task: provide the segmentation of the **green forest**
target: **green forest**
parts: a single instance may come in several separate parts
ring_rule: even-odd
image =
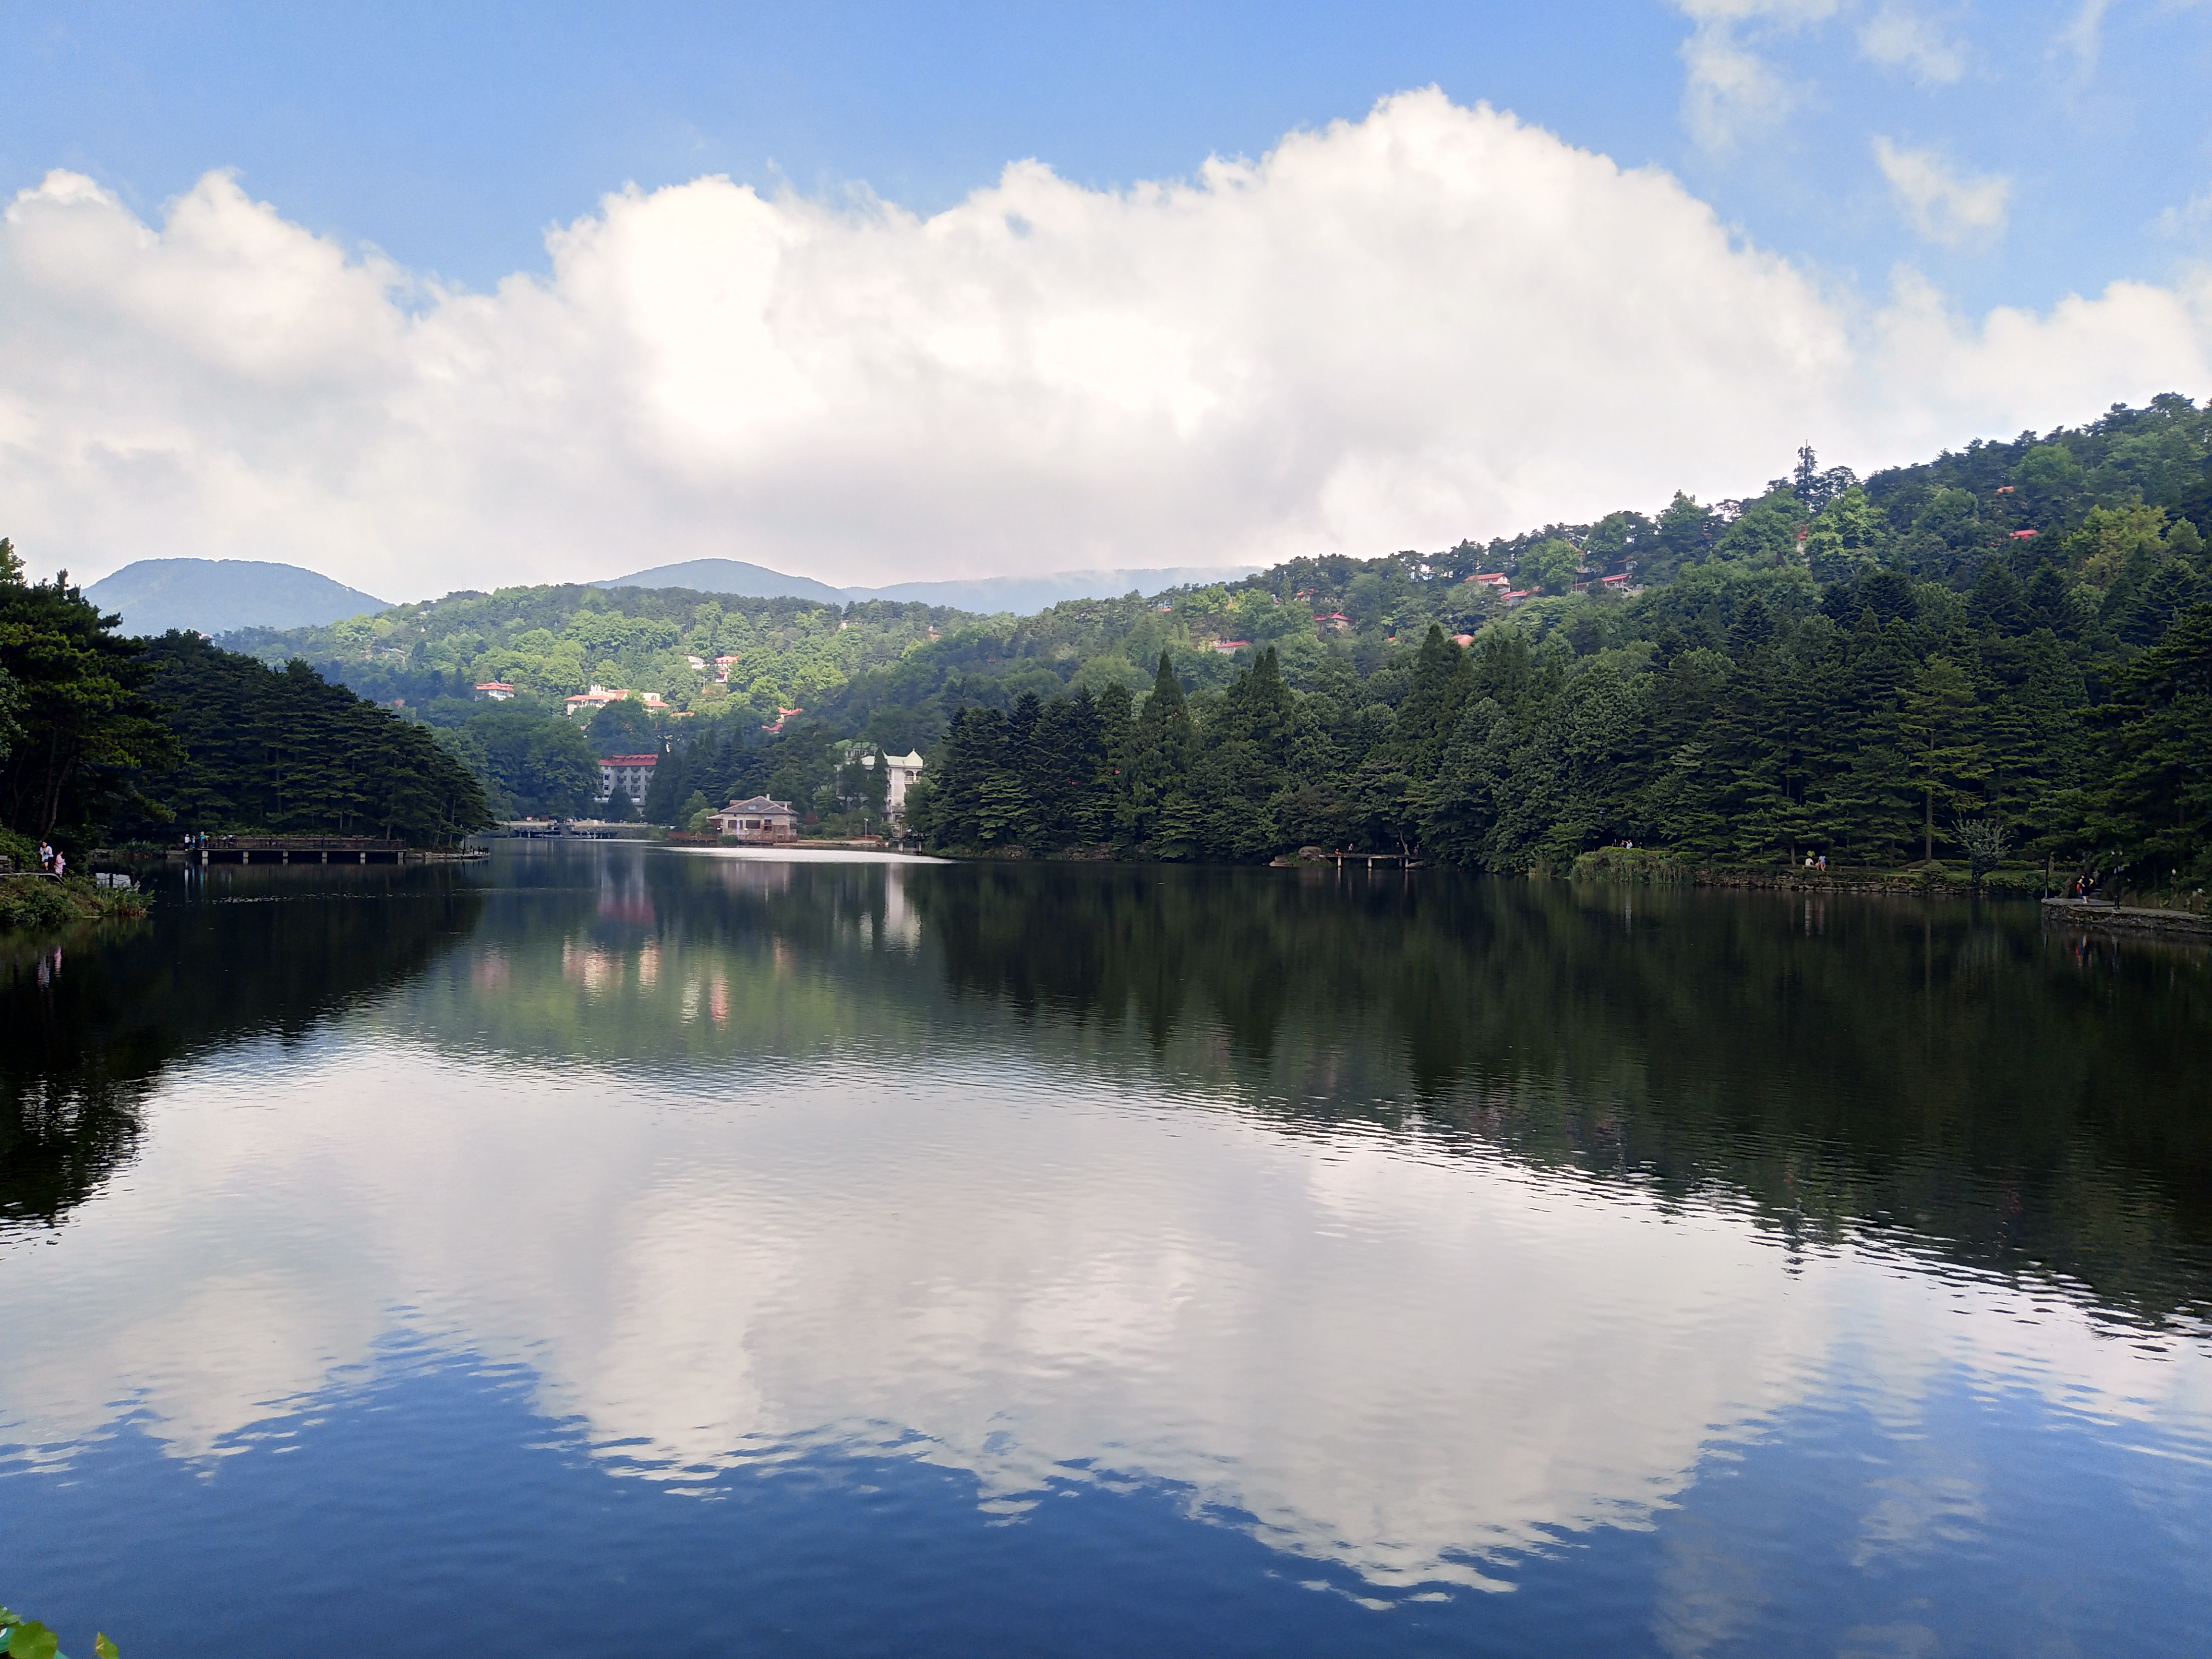
[[[834,826],[857,825],[871,808],[853,745],[930,755],[910,828],[938,849],[1044,854],[1083,848],[1144,859],[1261,859],[1303,846],[1396,852],[1502,872],[1561,866],[1580,852],[1628,841],[1702,860],[1775,864],[1808,855],[1880,868],[1975,858],[2122,872],[2130,884],[2202,883],[2207,856],[2212,415],[2171,394],[2074,428],[1984,443],[1863,479],[1802,451],[1791,472],[1749,498],[1621,513],[1432,553],[1291,561],[1237,584],[1061,604],[1031,617],[976,617],[938,609],[557,586],[456,596],[324,629],[227,641],[275,661],[292,655],[437,726],[501,799],[550,803],[562,798],[549,735],[531,763],[526,732],[554,729],[560,696],[587,682],[658,692],[668,710],[631,726],[668,749],[646,816],[675,823],[692,804],[767,791]],[[470,695],[478,678],[505,678],[522,693],[494,714]]]
[[[1902,867],[1931,860],[2101,871],[2138,886],[2200,885],[2207,873],[2212,730],[2212,413],[2172,394],[2072,428],[1987,442],[1861,479],[1802,450],[1790,473],[1742,500],[1672,502],[1425,553],[1292,560],[1237,583],[1065,603],[1024,618],[879,602],[840,605],[663,590],[552,586],[455,594],[318,629],[228,635],[219,643],[293,687],[320,678],[381,705],[475,780],[481,807],[441,785],[390,822],[432,836],[466,818],[592,811],[597,753],[664,751],[645,816],[672,825],[733,796],[770,793],[830,830],[881,820],[865,753],[923,749],[931,764],[910,803],[909,830],[941,851],[1257,860],[1305,847],[1386,852],[1506,872],[1565,866],[1580,853],[1628,842],[1703,862]],[[261,817],[365,811],[374,786],[293,788],[292,761],[241,741],[201,768],[163,758],[190,718],[125,714],[161,705],[158,649],[105,643],[120,724],[85,761],[63,821],[143,825],[179,807]],[[577,723],[560,701],[592,684],[653,695]],[[9,760],[9,822],[29,815],[29,768]],[[513,686],[511,700],[485,702],[477,685]]]
[[[9,856],[21,862],[30,843],[51,839],[76,859],[108,841],[165,842],[185,832],[368,835],[423,845],[450,842],[489,822],[484,793],[474,774],[429,732],[294,661],[278,670],[181,632],[147,640],[125,636],[62,573],[50,581],[29,582],[10,542],[0,541],[0,828],[9,833]]]

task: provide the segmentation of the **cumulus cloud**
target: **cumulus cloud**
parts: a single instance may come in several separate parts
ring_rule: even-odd
[[[1948,85],[1960,80],[1965,72],[1966,56],[1963,43],[1949,39],[1927,17],[1893,0],[1886,0],[1860,28],[1858,39],[1863,55],[1880,67],[1903,71],[1923,85]]]
[[[39,565],[92,576],[143,556],[188,554],[292,560],[394,597],[500,582],[597,577],[692,556],[735,556],[842,582],[1245,561],[1431,545],[1665,499],[1675,487],[1730,494],[1779,470],[1802,438],[1863,468],[1981,431],[2009,432],[2206,381],[2208,302],[2199,289],[2125,289],[2017,321],[2034,339],[2032,374],[1993,357],[1990,331],[1915,295],[1863,313],[1735,234],[1667,173],[1623,167],[1487,107],[1458,108],[1432,89],[1387,99],[1364,119],[1292,135],[1257,162],[1212,161],[1191,180],[1091,191],[1030,162],[928,218],[877,200],[769,197],[722,178],[615,196],[549,238],[550,269],[477,294],[444,290],[302,228],[221,173],[207,177],[149,225],[86,179],[58,173],[7,207],[0,240],[0,525]],[[1934,225],[1983,225],[2003,202],[1899,153]]]
[[[1964,176],[1949,167],[1936,151],[1899,147],[1886,137],[1877,136],[1872,143],[1877,163],[1919,234],[1930,240],[1954,246],[1991,239],[2001,234],[2005,225],[2011,190],[2010,179],[2002,175]]]

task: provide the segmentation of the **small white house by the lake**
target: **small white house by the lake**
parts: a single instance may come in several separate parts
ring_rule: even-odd
[[[708,815],[708,821],[720,835],[733,836],[742,842],[786,842],[798,840],[798,815],[792,805],[763,796],[732,801],[724,811]]]

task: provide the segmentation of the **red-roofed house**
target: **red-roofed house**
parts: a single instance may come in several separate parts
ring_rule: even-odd
[[[494,701],[504,701],[512,698],[515,694],[516,688],[510,683],[495,681],[477,684],[474,688],[477,692]]]

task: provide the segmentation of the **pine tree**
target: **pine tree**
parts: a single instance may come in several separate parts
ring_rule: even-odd
[[[2200,882],[2212,873],[2212,603],[2196,606],[2176,623],[2160,644],[2144,653],[2120,674],[2111,702],[2097,715],[2102,775],[2086,794],[2086,833],[2092,845],[2121,849],[2144,876]]]
[[[1978,805],[1978,785],[1988,775],[1987,755],[1979,739],[1978,707],[1968,674],[1948,658],[1933,655],[1923,663],[1905,700],[1901,730],[1911,743],[1916,776],[1924,803],[1923,859],[1933,861],[1936,803],[1940,798],[1953,809]]]

